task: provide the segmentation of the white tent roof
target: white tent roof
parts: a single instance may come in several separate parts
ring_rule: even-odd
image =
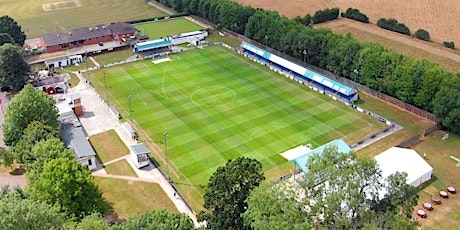
[[[385,178],[396,172],[406,172],[408,175],[406,183],[412,185],[416,187],[426,181],[430,179],[433,169],[415,150],[395,147],[389,149],[374,157],[374,158],[382,171],[382,176]]]
[[[306,154],[307,153],[311,151],[311,149],[306,146],[301,145],[294,148],[288,150],[280,154],[282,156],[288,160],[290,161],[299,157]]]

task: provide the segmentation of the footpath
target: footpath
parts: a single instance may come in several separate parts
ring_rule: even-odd
[[[84,110],[84,115],[80,118],[80,122],[89,136],[97,134],[112,129],[114,129],[122,141],[128,146],[132,145],[136,143],[123,128],[119,120],[108,111],[108,106],[80,72],[72,72],[79,77],[80,83],[75,87],[70,89],[68,93],[79,93],[82,97],[82,103]],[[195,213],[190,209],[182,198],[178,195],[165,176],[161,173],[162,172],[151,163],[150,166],[139,169],[130,161],[128,153],[124,156],[106,163],[106,165],[122,160],[127,160],[138,176],[139,177],[111,175],[106,173],[106,172],[102,167],[92,173],[94,176],[115,178],[133,181],[142,181],[159,184],[166,194],[175,205],[178,210],[182,213],[186,213],[193,221],[196,227],[200,226],[197,220]]]

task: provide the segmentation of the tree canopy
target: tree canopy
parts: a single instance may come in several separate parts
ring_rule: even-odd
[[[23,58],[20,50],[17,46],[10,43],[4,43],[0,48],[0,86],[5,87],[10,87],[16,92],[22,89],[26,83],[27,75],[30,69],[29,65],[27,63]]]
[[[31,122],[36,121],[42,122],[45,125],[57,128],[58,127],[57,120],[58,113],[55,107],[55,102],[52,97],[41,91],[34,89],[30,84],[23,88],[11,101],[5,114],[3,128],[5,145],[12,146],[18,142],[21,138],[24,130]]]
[[[303,189],[295,182],[287,182],[285,183],[281,183],[271,187],[265,185],[254,189],[251,193],[247,200],[248,208],[243,217],[246,225],[253,227],[251,228],[257,230],[274,229],[272,230],[281,229],[292,230],[296,229],[301,230],[310,229],[310,218],[298,203],[298,191]]]
[[[60,229],[65,222],[65,216],[55,207],[51,205],[24,197],[23,195],[17,192],[9,192],[0,195],[0,228],[4,230],[21,230],[32,229],[41,230]]]
[[[1,46],[6,43],[14,43],[14,41],[10,34],[6,33],[0,33],[0,46]]]
[[[73,159],[59,158],[50,161],[45,164],[42,172],[37,179],[28,187],[32,196],[37,199],[58,207],[61,211],[65,212],[68,216],[80,219],[87,215],[95,212],[104,213],[105,209],[101,192],[95,183],[92,175],[87,167],[80,164]]]
[[[10,17],[6,15],[1,17],[0,18],[0,33],[6,33],[10,35],[13,39],[15,44],[21,47],[23,46],[25,39],[26,41],[26,36],[24,32],[22,31],[21,27],[15,20]]]
[[[206,220],[209,227],[214,229],[242,229],[244,226],[242,215],[247,208],[246,200],[252,190],[258,186],[265,179],[262,170],[262,164],[256,160],[244,157],[241,157],[236,159],[228,161],[225,166],[219,167],[209,180],[208,187],[204,196],[204,206],[208,211],[200,215],[200,219]]]
[[[167,230],[187,230],[194,229],[194,225],[192,221],[186,214],[182,213],[170,213],[164,210],[155,210],[146,212],[138,216],[128,219],[124,224],[118,225],[113,226],[113,229],[118,230],[148,229]]]
[[[408,200],[414,200],[414,189],[406,184],[406,175],[396,175],[389,178],[386,183],[381,183],[385,181],[374,159],[363,157],[358,157],[353,153],[339,153],[336,147],[329,147],[321,154],[310,157],[307,164],[309,170],[305,176],[303,185],[306,190],[307,198],[304,203],[310,209],[308,212],[313,224],[314,228],[366,228],[370,227],[389,228],[396,223],[400,226],[404,225],[404,229],[413,229],[417,227],[409,219],[414,204],[409,201],[412,205],[403,205]],[[382,198],[381,191],[390,191]]]
[[[89,215],[82,219],[79,223],[71,222],[64,225],[64,229],[69,230],[110,230],[111,228],[107,222],[105,222],[100,213],[94,213],[90,215]]]

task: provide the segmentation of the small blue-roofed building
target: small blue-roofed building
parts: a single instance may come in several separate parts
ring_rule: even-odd
[[[324,150],[328,147],[335,146],[338,148],[338,152],[345,153],[349,153],[353,150],[345,142],[343,139],[337,139],[317,148],[312,150],[306,146],[299,146],[282,153],[280,155],[299,166],[302,172],[307,173],[308,169],[307,164],[310,157],[316,154],[322,154]]]
[[[261,48],[244,41],[240,44],[244,51],[245,55],[256,59],[264,64],[277,69],[284,73],[286,76],[290,75],[292,79],[295,78],[305,84],[307,84],[315,90],[339,98],[348,102],[353,102],[358,100],[358,91],[355,89],[346,85],[329,78],[319,73],[318,73],[280,57]]]
[[[157,54],[162,53],[169,53],[173,44],[170,40],[160,39],[156,39],[158,40],[153,40],[139,43],[135,43],[133,46],[133,50],[136,55],[148,56]]]

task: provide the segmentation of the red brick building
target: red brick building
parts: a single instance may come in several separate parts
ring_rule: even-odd
[[[117,23],[116,23],[109,25],[109,29],[111,30],[113,38],[119,41],[125,41],[135,34],[137,32],[139,32],[139,30],[130,24],[128,23],[123,22],[119,22]]]
[[[104,25],[97,25],[93,28],[84,27],[75,29],[67,34],[61,34],[53,33],[43,34],[41,38],[42,45],[47,53],[59,51],[76,47],[86,45],[96,44],[100,42],[112,41],[112,34],[110,30]]]

